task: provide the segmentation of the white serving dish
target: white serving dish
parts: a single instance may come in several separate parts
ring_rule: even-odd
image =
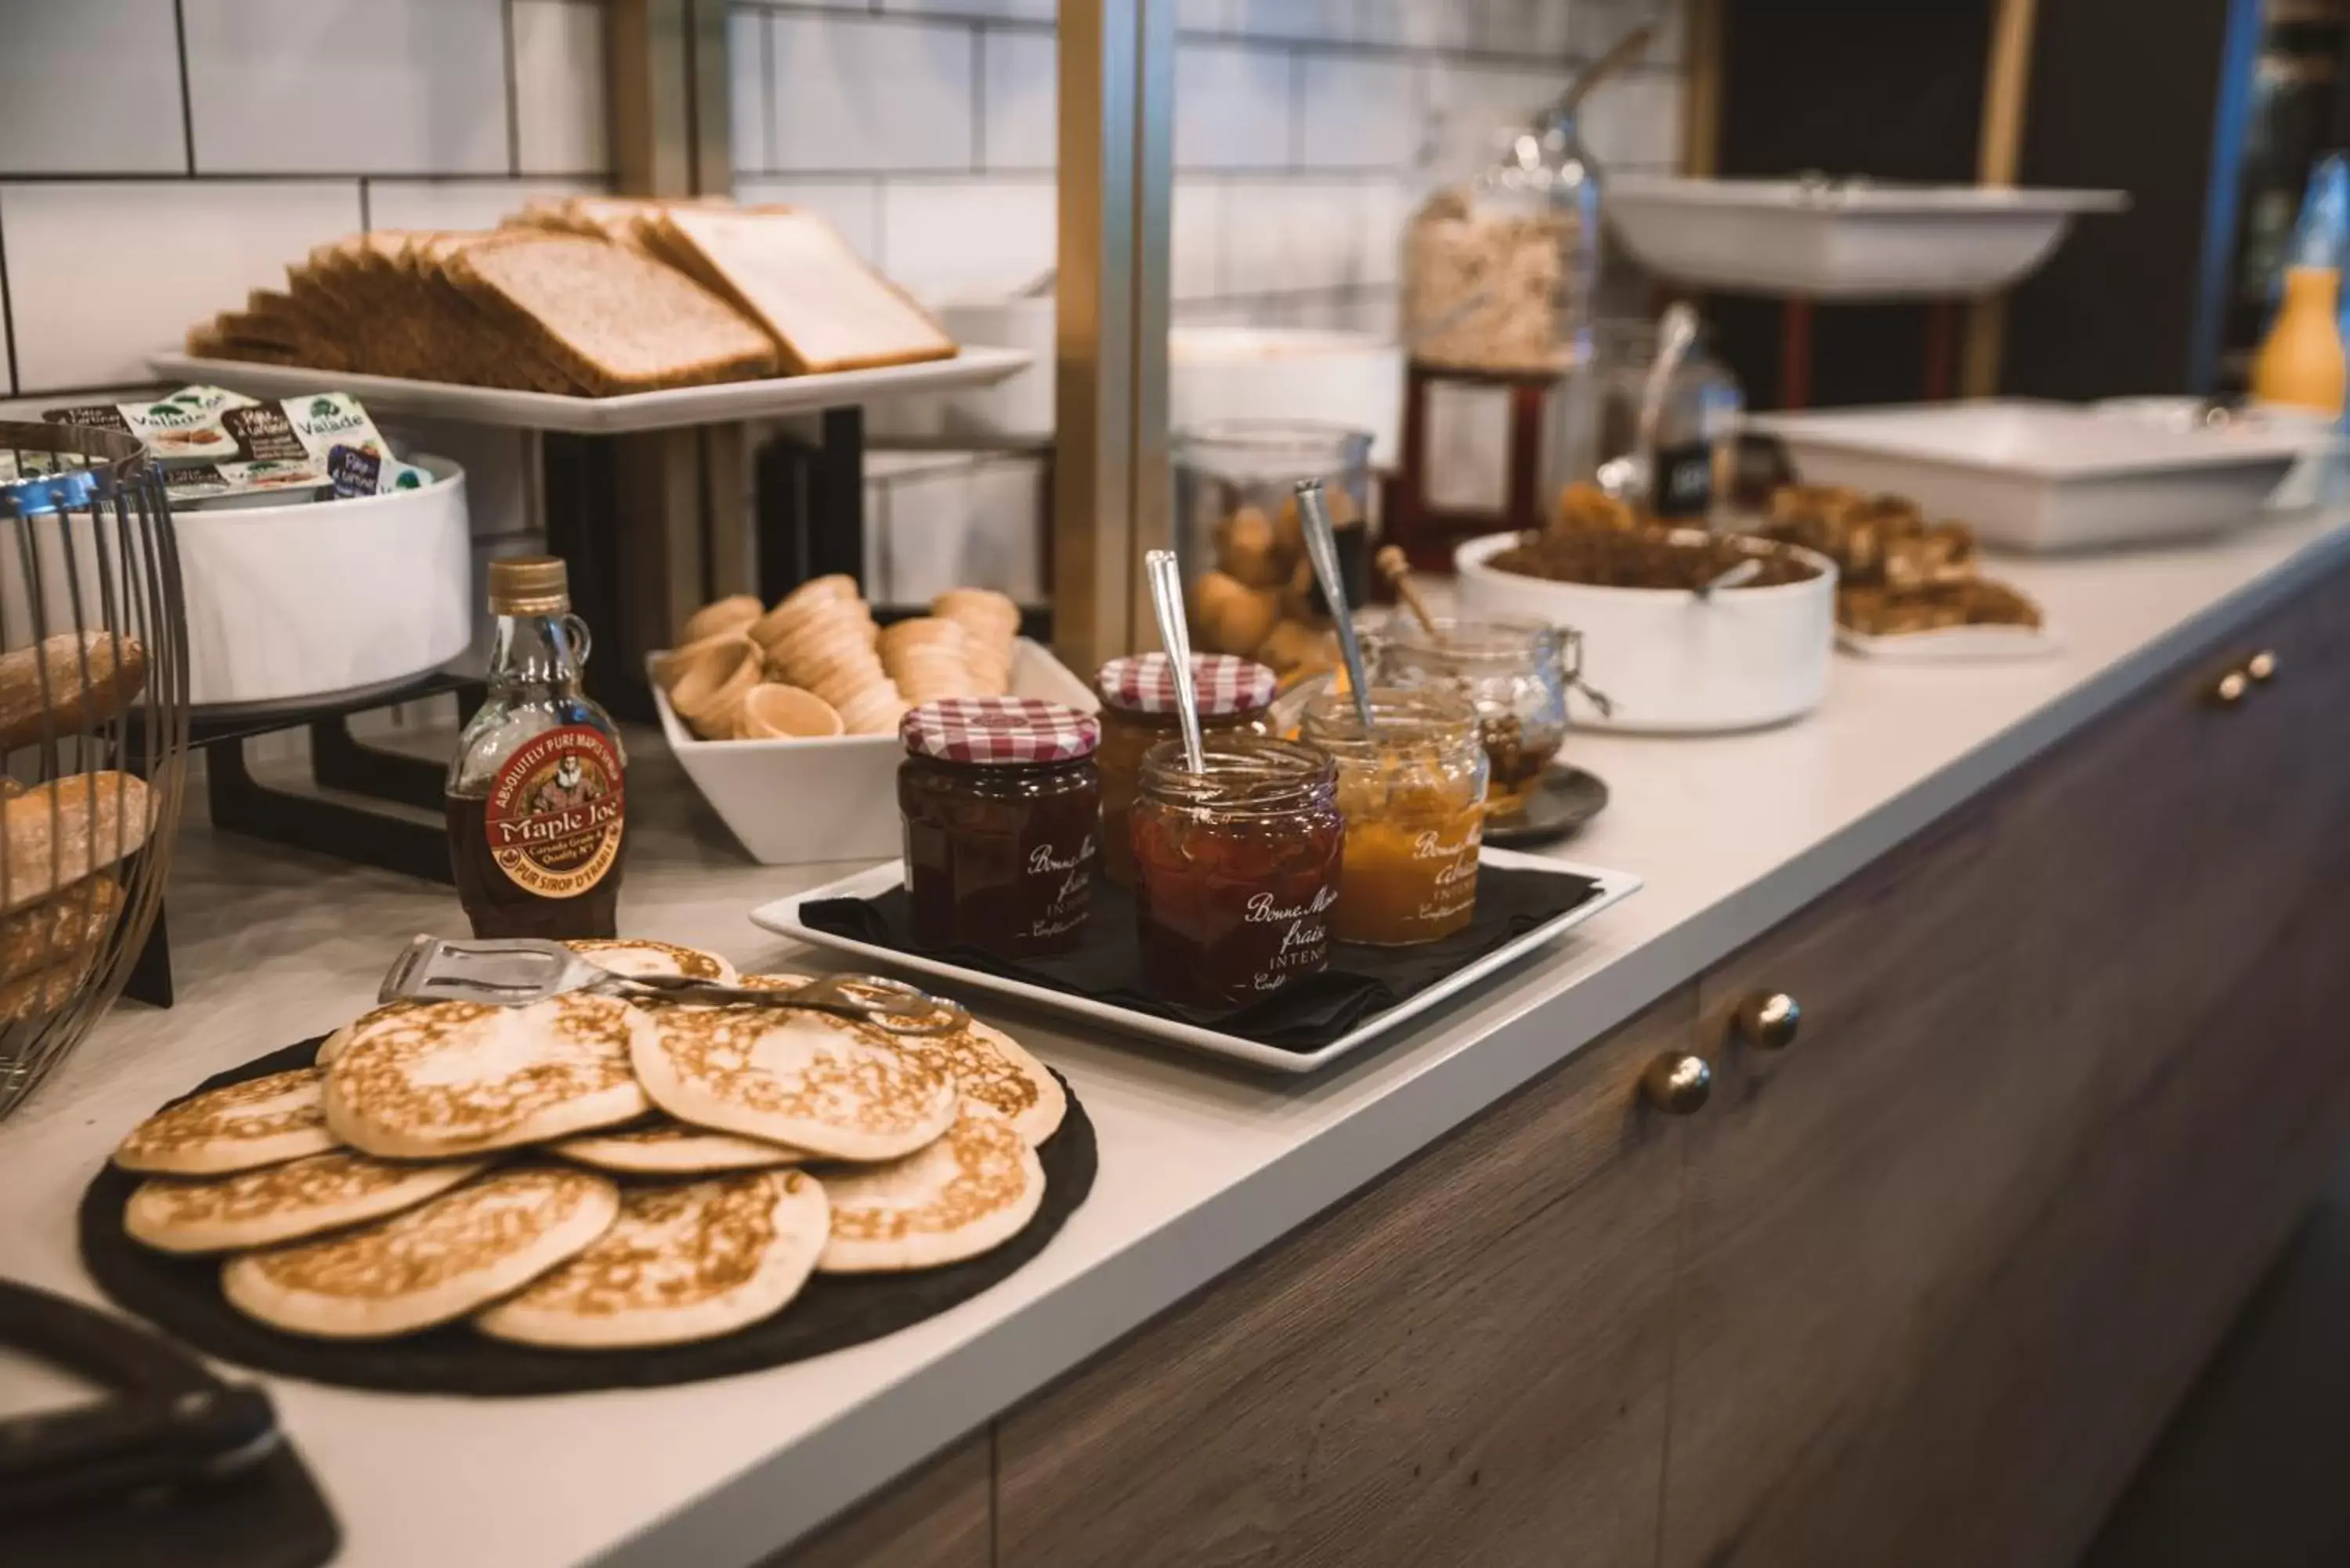
[[[1517,535],[1504,534],[1467,541],[1455,551],[1460,611],[1464,618],[1528,618],[1582,632],[1584,681],[1610,700],[1613,716],[1602,716],[1578,691],[1569,694],[1575,722],[1583,727],[1659,733],[1709,733],[1763,727],[1807,714],[1823,701],[1835,637],[1835,566],[1809,551],[1798,552],[1819,569],[1815,576],[1794,584],[1719,590],[1705,600],[1684,589],[1607,587],[1555,582],[1493,569],[1485,562],[1516,542]]]
[[[1831,299],[1968,296],[1997,292],[2029,274],[2053,252],[2076,213],[2118,212],[2129,204],[2125,192],[1773,180],[1716,180],[1625,175],[1608,182],[1605,207],[1608,225],[1647,269],[1679,283],[1728,292]]]
[[[1370,431],[1372,466],[1392,469],[1398,462],[1405,374],[1402,349],[1395,342],[1369,333],[1243,327],[1176,327],[1169,334],[1170,427],[1178,431],[1227,419],[1305,421]],[[957,337],[1005,344],[1035,355],[1035,364],[994,385],[889,402],[874,410],[868,429],[876,439],[936,442],[964,436],[1003,441],[1048,441],[1055,431],[1054,371],[1055,300],[1045,297],[941,304],[935,314]]]
[[[210,358],[172,352],[151,355],[148,363],[162,376],[269,397],[340,390],[358,398],[372,415],[442,419],[484,425],[591,434],[629,432],[772,418],[1000,380],[1030,364],[1029,355],[1013,349],[965,345],[954,358],[901,366],[727,383],[591,398]]]
[[[185,607],[190,702],[213,717],[395,689],[457,658],[471,643],[474,589],[463,471],[449,460],[418,454],[410,460],[432,474],[435,482],[421,489],[307,504],[188,508],[173,514]],[[43,563],[47,626],[72,626],[73,615],[62,560]],[[0,624],[31,625],[24,574],[0,566]],[[82,625],[99,625],[95,554],[85,552],[78,572],[84,600]]]
[[[1180,431],[1226,420],[1300,421],[1367,431],[1373,438],[1368,460],[1374,469],[1391,470],[1398,465],[1406,373],[1401,346],[1374,334],[1346,331],[1243,327],[1178,327],[1170,333],[1170,428]]]
[[[903,749],[896,734],[712,742],[699,739],[674,711],[656,680],[652,689],[664,736],[687,774],[751,856],[763,864],[780,865],[885,859],[902,852],[895,777]],[[1099,702],[1092,690],[1042,647],[1024,637],[1015,646],[1011,679],[1012,692],[1095,711]]]
[[[2314,410],[2286,405],[2257,404],[2217,410],[2210,400],[2184,395],[2120,397],[2098,400],[2086,406],[2102,416],[2132,420],[2173,431],[2197,431],[2212,425],[2241,423],[2297,433],[2306,442],[2295,465],[2266,499],[2272,511],[2298,511],[2339,501],[2350,474],[2345,473],[2344,456],[2350,448],[2336,420]]]
[[[831,884],[775,901],[753,910],[750,919],[765,929],[834,951],[853,955],[865,964],[908,971],[949,982],[958,997],[976,990],[1017,998],[1062,1015],[1097,1022],[1134,1034],[1285,1074],[1305,1074],[1354,1051],[1436,1005],[1466,992],[1483,978],[1621,901],[1642,886],[1636,876],[1489,846],[1481,851],[1481,864],[1504,868],[1582,875],[1599,883],[1598,894],[1577,908],[1527,931],[1390,1009],[1368,1015],[1343,1037],[1312,1051],[1284,1050],[1210,1028],[1121,1008],[1091,999],[812,929],[801,922],[799,910],[809,902],[837,898],[872,898],[903,883],[903,862],[896,859]]]
[[[1932,515],[1964,520],[1986,544],[2030,551],[2078,550],[2214,535],[2257,520],[2271,494],[2308,450],[2307,433],[2273,425],[2177,430],[2065,404],[2022,400],[1977,401],[1753,416],[1747,426],[1779,438],[1804,480],[1909,496]]]

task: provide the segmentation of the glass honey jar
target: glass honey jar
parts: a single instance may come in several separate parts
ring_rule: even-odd
[[[1199,1006],[1243,1006],[1327,966],[1331,912],[1340,887],[1343,839],[1334,763],[1326,753],[1304,744],[1252,734],[1228,733],[1203,738],[1203,771],[1191,772],[1180,740],[1162,742],[1146,754],[1130,817],[1140,961],[1146,987],[1165,1000]]]
[[[1378,687],[1369,693],[1373,729],[1366,734],[1351,696],[1328,691],[1308,702],[1301,719],[1301,739],[1327,752],[1336,763],[1337,800],[1345,823],[1344,868],[1332,926],[1338,940],[1377,945],[1409,945],[1438,940],[1464,929],[1473,917],[1489,765],[1476,707],[1454,691]]]
[[[1178,735],[1180,727],[1172,668],[1165,652],[1154,652],[1113,659],[1103,665],[1095,682],[1103,705],[1099,715],[1101,736],[1096,757],[1100,781],[1103,871],[1114,885],[1132,886],[1134,860],[1128,836],[1128,815],[1137,795],[1144,757],[1153,747]],[[1203,734],[1263,732],[1264,715],[1275,694],[1275,676],[1265,666],[1233,656],[1197,654],[1191,658],[1193,679]]]

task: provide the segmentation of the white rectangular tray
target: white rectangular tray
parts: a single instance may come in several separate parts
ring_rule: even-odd
[[[2307,432],[2247,426],[2172,431],[2062,403],[2022,400],[1976,401],[1756,416],[1746,426],[1781,440],[1803,481],[1908,495],[1934,517],[1969,523],[1986,544],[2032,551],[2078,550],[2217,534],[2259,520],[2268,496],[2312,443]]]
[[[1068,1016],[1098,1022],[1136,1034],[1285,1074],[1307,1074],[1358,1048],[1430,1008],[1468,991],[1475,982],[1621,901],[1641,888],[1641,879],[1631,875],[1487,846],[1480,863],[1500,868],[1581,875],[1598,882],[1598,895],[1574,909],[1524,933],[1388,1010],[1371,1014],[1344,1036],[1313,1051],[1284,1050],[1210,1028],[1146,1014],[1087,998],[812,929],[798,918],[801,908],[809,902],[837,898],[870,898],[903,882],[903,861],[898,859],[817,888],[774,901],[752,911],[752,920],[767,930],[879,965],[952,982],[961,992],[977,990],[1014,997]]]
[[[592,398],[203,358],[172,352],[151,355],[148,364],[161,375],[271,398],[338,389],[357,397],[373,415],[435,419],[504,427],[587,434],[624,433],[776,417],[995,382],[1026,367],[1033,358],[1023,350],[965,345],[954,358],[901,366],[724,383]]]
[[[792,739],[703,741],[678,717],[657,679],[650,682],[663,734],[691,780],[753,857],[768,865],[877,860],[899,854],[903,844],[894,781],[904,751],[897,733]],[[1015,642],[1010,681],[1013,695],[1039,698],[1093,712],[1099,703],[1092,690],[1039,644],[1023,637]],[[648,674],[663,655],[648,655]]]

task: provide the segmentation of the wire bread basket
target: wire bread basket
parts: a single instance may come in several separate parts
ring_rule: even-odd
[[[71,426],[0,421],[0,1096],[4,1116],[92,1029],[120,992],[159,912],[182,794],[188,739],[187,644],[178,555],[161,471],[137,440],[120,433]]]

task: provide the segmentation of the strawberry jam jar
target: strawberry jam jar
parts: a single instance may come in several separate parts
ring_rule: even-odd
[[[1190,773],[1180,741],[1163,742],[1145,754],[1129,820],[1142,978],[1153,994],[1180,1004],[1220,1008],[1245,1005],[1327,966],[1331,938],[1330,911],[1337,900],[1344,838],[1332,761],[1314,747],[1246,733],[1206,736],[1203,773]]]

